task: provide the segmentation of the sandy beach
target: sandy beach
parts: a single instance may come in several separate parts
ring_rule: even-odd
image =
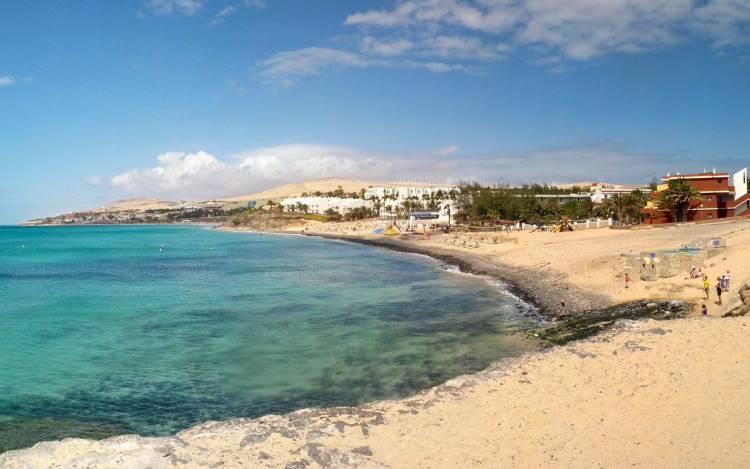
[[[205,423],[166,438],[147,438],[131,435],[96,441],[72,439],[37,444],[33,448],[1,454],[0,467],[281,467],[290,468],[341,467],[444,468],[469,467],[747,467],[750,462],[750,446],[746,432],[750,419],[750,327],[747,317],[719,317],[740,303],[739,286],[750,279],[746,253],[750,245],[750,221],[630,231],[602,229],[567,233],[510,233],[517,240],[468,248],[447,245],[442,234],[429,240],[384,238],[370,235],[370,226],[339,224],[336,230],[321,230],[321,225],[307,225],[305,233],[354,239],[395,249],[428,254],[461,264],[466,270],[495,275],[508,280],[528,298],[559,315],[556,304],[563,298],[571,315],[590,309],[640,299],[681,299],[696,305],[704,303],[701,283],[683,274],[649,283],[633,277],[631,288],[624,289],[622,254],[679,247],[697,238],[720,237],[726,240],[726,250],[707,261],[704,270],[713,278],[730,269],[733,287],[720,307],[712,290],[708,316],[669,321],[623,321],[598,336],[494,364],[482,372],[458,378],[405,400],[377,402],[356,408],[306,409],[282,416]]]
[[[486,467],[746,467],[750,461],[747,427],[750,422],[750,341],[746,340],[750,326],[745,318],[695,318],[668,322],[646,321],[624,323],[601,336],[497,364],[480,373],[458,378],[406,400],[379,402],[357,408],[309,409],[287,415],[201,424],[169,438],[116,437],[97,442],[73,439],[38,444],[31,449],[10,452],[0,456],[0,468],[53,467],[271,467],[275,468],[356,467],[433,468]]]
[[[418,252],[467,264],[467,271],[494,274],[511,282],[530,299],[553,312],[560,312],[560,300],[565,301],[567,312],[578,312],[593,308],[643,299],[684,300],[694,305],[707,304],[709,315],[720,316],[739,304],[738,286],[750,280],[750,266],[746,261],[746,254],[750,246],[750,219],[708,224],[693,224],[634,230],[593,229],[562,233],[520,231],[499,235],[499,244],[478,243],[476,248],[458,247],[444,243],[449,236],[467,239],[480,237],[482,233],[468,233],[456,235],[434,234],[428,241],[417,235],[406,239],[373,235],[370,224],[362,223],[339,224],[332,229],[324,224],[310,224],[304,233],[353,239],[389,248]],[[709,277],[712,287],[710,298],[706,303],[701,279],[688,279],[688,272],[656,281],[641,281],[636,272],[625,264],[624,256],[637,255],[642,252],[679,248],[697,239],[720,238],[726,240],[726,248],[705,263],[703,270]],[[723,296],[722,306],[716,303],[715,280],[729,269],[734,289]],[[631,280],[629,288],[625,289],[624,272],[629,272]]]

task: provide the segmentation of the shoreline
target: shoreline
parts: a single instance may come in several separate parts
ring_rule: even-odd
[[[495,448],[496,453],[474,458],[458,446],[453,446],[453,453],[444,454],[452,446],[445,442],[463,433],[478,441],[460,440],[461,445],[473,446],[486,440],[465,426],[473,411],[471,403],[480,395],[483,404],[499,398],[499,407],[511,405],[502,397],[510,392],[530,401],[529,407],[537,406],[536,392],[551,392],[563,384],[556,378],[548,385],[544,375],[533,370],[546,369],[551,373],[578,367],[580,363],[603,363],[604,373],[596,379],[604,382],[625,373],[615,390],[620,391],[642,378],[643,370],[636,364],[630,372],[617,357],[618,352],[634,357],[650,356],[649,365],[660,373],[673,369],[671,375],[704,359],[693,349],[682,351],[686,336],[692,339],[700,333],[707,341],[717,333],[728,334],[740,342],[720,342],[716,348],[727,354],[732,347],[745,347],[743,318],[708,319],[691,318],[675,322],[657,322],[649,319],[616,322],[613,327],[592,337],[498,361],[476,373],[460,376],[404,399],[379,401],[355,407],[301,409],[284,415],[269,415],[255,419],[233,419],[222,422],[205,422],[168,437],[117,436],[98,441],[72,439],[40,443],[30,448],[0,454],[0,466],[12,468],[37,461],[81,461],[94,466],[126,461],[160,467],[222,463],[226,467],[243,467],[249,464],[259,467],[431,467],[454,466],[456,462],[491,468],[501,460],[508,464],[517,463],[516,454],[538,464],[550,461],[542,448],[553,449],[556,455],[555,464],[577,464],[581,461],[619,463],[632,460],[643,466],[653,462],[663,448],[657,437],[649,443],[633,433],[631,441],[617,441],[634,453],[613,452],[616,456],[588,451],[585,457],[545,443],[549,438],[535,439],[526,432],[539,433],[532,427],[511,431],[512,436],[536,442],[522,450],[516,444]],[[547,290],[534,295],[513,282],[536,280],[527,270],[481,260],[473,253],[441,252],[394,239],[374,240],[357,236],[307,232],[279,232],[288,235],[302,235],[363,244],[408,253],[425,255],[442,262],[458,266],[462,272],[490,276],[518,289],[524,299],[556,319],[562,316],[553,309],[546,310],[544,304],[555,305],[554,293]],[[597,394],[591,394],[588,374],[574,373],[563,378],[573,383],[567,395],[586,394],[598,423]],[[656,351],[662,346],[677,347],[672,353],[681,353],[679,363],[663,362]],[[447,411],[461,415],[452,428],[444,428],[433,419]],[[662,461],[666,466],[679,467],[685,462],[675,455]],[[565,437],[586,444],[585,432],[568,433]],[[433,450],[453,459],[453,465],[438,458],[429,463]],[[514,418],[529,418],[522,406],[513,405]],[[576,294],[571,285],[555,280],[560,291]],[[444,441],[428,433],[451,430]],[[433,421],[415,433],[414,422]],[[405,443],[400,425],[412,429]],[[652,451],[648,460],[633,452],[648,450]],[[523,389],[536,382],[537,391],[530,394]],[[511,280],[504,276],[515,269],[521,272]],[[597,297],[603,307],[612,305],[603,297]],[[704,371],[698,370],[691,380],[700,379]],[[622,426],[608,417],[606,421],[615,423],[614,432]],[[693,394],[692,382],[683,388]],[[575,315],[593,308],[579,308]],[[561,415],[562,420],[581,418]],[[712,403],[711,397],[704,397],[706,403]],[[670,394],[670,401],[680,401]],[[425,446],[422,439],[433,442]],[[492,394],[503,388],[503,394]],[[731,460],[742,460],[743,454]],[[590,408],[580,412],[587,415]]]
[[[444,263],[457,266],[461,272],[471,274],[490,277],[503,283],[512,294],[537,308],[540,314],[549,319],[555,319],[569,315],[581,314],[591,310],[615,306],[605,296],[585,291],[570,282],[560,273],[547,270],[543,273],[529,268],[520,268],[496,261],[489,261],[471,253],[452,250],[437,249],[433,246],[417,246],[410,242],[392,238],[367,238],[351,235],[340,235],[312,232],[295,232],[295,234],[332,240],[344,241],[386,249],[397,252],[417,254],[427,256]],[[561,306],[561,300],[565,301],[565,310]]]
[[[750,357],[750,344],[744,339],[748,321],[743,318],[706,319],[693,318],[667,323],[651,320],[621,322],[597,337],[501,360],[476,373],[460,376],[403,399],[378,401],[354,407],[305,408],[287,414],[204,422],[168,437],[116,436],[97,441],[74,438],[38,443],[32,447],[0,454],[0,467],[11,469],[30,467],[205,467],[324,468],[505,467],[519,464],[573,467],[583,465],[662,467],[709,466],[721,460],[736,468],[750,462],[742,431],[750,421],[750,401],[742,383],[750,382],[750,371],[742,361],[721,361],[721,356],[738,347]],[[739,382],[714,382],[696,362],[727,366]],[[725,340],[710,351],[696,347],[684,350],[684,342],[697,334],[704,338],[723,333]],[[711,439],[710,449],[691,441],[723,431],[721,440]],[[698,420],[684,406],[701,406],[700,415],[716,415]],[[603,435],[599,445],[590,445],[591,432]],[[676,353],[674,360],[664,363],[663,353]],[[660,416],[646,428],[642,426],[655,415]],[[718,402],[710,398],[713,394],[724,397]]]

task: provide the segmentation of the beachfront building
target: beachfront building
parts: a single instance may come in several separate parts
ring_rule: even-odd
[[[451,191],[455,193],[460,191],[460,187],[445,185],[421,185],[407,186],[392,186],[370,187],[365,192],[365,199],[376,198],[398,200],[404,200],[415,197],[421,200],[425,197],[435,196],[439,195],[443,197],[447,198]]]
[[[592,202],[597,203],[601,203],[617,194],[623,195],[627,195],[636,190],[639,190],[644,193],[648,193],[652,192],[648,185],[628,185],[614,184],[599,182],[592,182],[590,189],[590,197]]]
[[[379,209],[379,216],[384,219],[394,219],[401,213],[408,217],[410,213],[417,212],[421,214],[430,213],[429,219],[433,220],[433,224],[444,224],[453,223],[456,210],[454,202],[449,196],[460,191],[459,187],[447,185],[416,185],[412,186],[407,185],[370,187],[365,192],[365,199],[375,201]]]
[[[674,215],[670,210],[659,208],[658,204],[659,194],[668,188],[669,181],[679,179],[687,180],[701,193],[702,199],[692,201],[688,209],[688,221],[707,221],[742,216],[750,216],[750,194],[748,194],[748,168],[744,168],[733,174],[715,171],[692,174],[669,174],[662,179],[663,184],[659,185],[647,205],[641,212],[644,217],[645,224],[659,224],[675,222]]]
[[[572,193],[568,194],[537,194],[533,196],[543,204],[546,200],[552,199],[557,200],[561,205],[571,201],[578,202],[585,200],[590,200],[591,196],[586,193]]]
[[[350,198],[328,197],[295,197],[282,200],[281,204],[283,207],[284,211],[295,211],[301,206],[306,206],[307,213],[318,214],[324,214],[328,210],[333,210],[341,215],[345,215],[355,208],[372,208],[372,202],[368,200]]]
[[[410,226],[421,223],[427,225],[455,225],[455,206],[453,201],[449,199],[441,201],[435,210],[418,210],[407,213],[407,217]]]

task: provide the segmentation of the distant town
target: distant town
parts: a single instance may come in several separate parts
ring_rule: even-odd
[[[693,221],[707,221],[750,215],[747,167],[732,174],[715,170],[689,174],[667,174],[662,180],[642,185],[630,185],[596,182],[554,186],[541,184],[529,184],[516,187],[473,183],[454,185],[417,183],[371,184],[355,189],[357,182],[344,180],[333,190],[324,190],[329,184],[304,183],[310,190],[293,193],[272,190],[253,196],[197,202],[170,202],[153,199],[137,199],[120,201],[103,208],[69,213],[27,221],[27,225],[134,224],[167,223],[224,223],[235,226],[251,225],[260,217],[279,220],[301,218],[323,222],[332,221],[373,219],[390,220],[415,220],[433,225],[523,223],[527,224],[554,223],[562,220],[606,219],[621,224],[658,224]]]

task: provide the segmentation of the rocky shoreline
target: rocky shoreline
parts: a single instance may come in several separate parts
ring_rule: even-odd
[[[542,346],[559,345],[593,336],[611,327],[619,320],[655,319],[660,320],[685,318],[690,310],[690,305],[682,301],[651,301],[643,300],[613,305],[606,297],[584,291],[568,282],[562,274],[546,269],[535,270],[509,266],[495,261],[490,262],[475,254],[452,251],[448,252],[432,247],[426,248],[393,238],[366,238],[344,235],[332,235],[312,233],[301,233],[305,235],[352,242],[402,252],[424,255],[458,267],[461,272],[492,277],[502,282],[515,295],[538,308],[538,313],[551,322],[529,332],[528,336],[541,341]]]

